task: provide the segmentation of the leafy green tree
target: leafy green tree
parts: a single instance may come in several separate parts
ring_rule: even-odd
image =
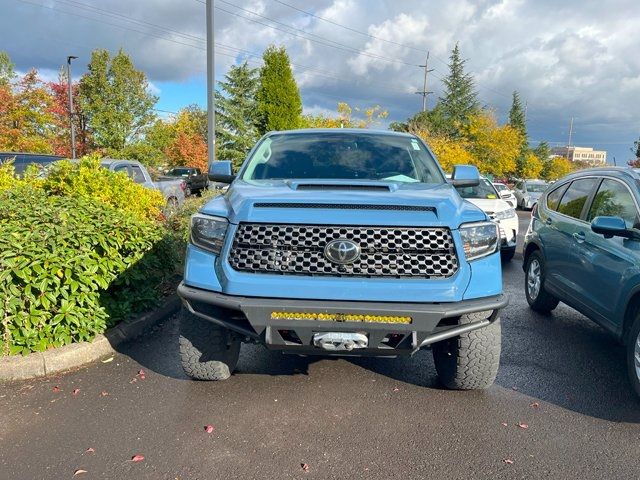
[[[634,142],[634,145],[632,149],[631,150],[634,155],[636,160],[640,160],[640,138]]]
[[[439,102],[431,111],[421,111],[408,120],[406,126],[406,130],[411,131],[417,130],[429,132],[433,136],[451,136],[455,133],[451,123],[445,112],[443,105]]]
[[[265,51],[263,55],[264,64],[260,71],[257,96],[258,106],[257,111],[259,116],[258,129],[260,134],[275,130],[293,129],[299,127],[301,121],[302,105],[299,90],[292,72],[288,55],[284,47],[269,46]]]
[[[468,124],[469,118],[472,114],[478,111],[480,107],[473,77],[470,73],[465,72],[465,68],[466,60],[462,58],[458,43],[456,44],[450,56],[449,73],[444,80],[444,91],[442,96],[439,101],[441,105],[443,116],[457,132],[454,132],[455,136],[460,134],[459,129]]]
[[[143,72],[136,70],[130,57],[122,49],[112,58],[107,50],[99,49],[92,52],[91,60],[88,66],[88,72],[82,77],[79,87],[79,100],[97,147],[114,152],[122,151],[127,144],[137,141],[144,130],[156,119],[153,110],[158,98],[150,93],[147,78]]]
[[[0,86],[4,86],[9,85],[15,76],[14,65],[6,51],[0,51]]]
[[[248,153],[259,137],[258,129],[257,94],[259,85],[258,70],[250,67],[245,61],[242,65],[231,67],[225,76],[225,80],[218,82],[218,89],[216,93],[216,138],[217,158],[232,161],[236,169],[240,166]]]

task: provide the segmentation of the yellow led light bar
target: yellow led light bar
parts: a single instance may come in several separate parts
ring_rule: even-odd
[[[395,316],[373,315],[353,314],[331,313],[292,312],[271,312],[271,320],[310,320],[323,321],[346,322],[382,323],[401,324],[408,324],[412,323],[412,317],[406,316]]]

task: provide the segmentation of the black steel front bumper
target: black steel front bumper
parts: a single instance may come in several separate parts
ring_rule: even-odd
[[[341,355],[370,355],[391,356],[412,354],[424,346],[480,328],[486,327],[497,319],[499,311],[508,304],[508,298],[504,295],[447,303],[403,303],[286,299],[233,296],[192,287],[181,283],[177,289],[186,309],[197,316],[230,329],[247,340],[265,344],[268,348],[303,354],[328,354],[332,353],[314,346],[312,340],[314,334],[322,332],[361,332],[368,336],[368,348],[355,350],[351,352],[340,352]],[[357,315],[408,316],[413,319],[410,324],[387,323],[370,323],[346,321],[292,320],[272,319],[271,313],[281,311]],[[471,323],[459,324],[458,317],[475,312],[486,312],[486,316]]]

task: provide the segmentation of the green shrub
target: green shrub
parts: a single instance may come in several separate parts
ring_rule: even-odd
[[[130,213],[141,219],[151,219],[156,220],[161,217],[161,210],[165,204],[165,200],[159,191],[147,188],[135,183],[123,172],[112,172],[100,166],[100,161],[98,157],[85,157],[76,163],[66,160],[55,162],[49,169],[46,177],[42,182],[42,188],[52,195],[74,195],[98,200],[117,209]]]
[[[147,309],[158,299],[158,287],[167,276],[173,273],[174,263],[166,249],[166,230],[157,222],[141,219],[141,211],[129,208],[116,209],[104,203],[101,193],[90,188],[77,195],[51,195],[44,189],[25,184],[0,193],[0,333],[3,339],[3,354],[23,354],[90,339],[102,332],[117,319],[131,312]],[[74,176],[68,164],[56,172],[62,191],[76,181],[64,182]],[[98,182],[87,177],[89,185],[103,185],[112,191],[115,187],[98,174]],[[136,203],[129,188],[128,195],[113,203]],[[87,175],[83,166],[77,178]],[[86,197],[95,193],[100,201]],[[150,211],[151,200],[143,210]]]

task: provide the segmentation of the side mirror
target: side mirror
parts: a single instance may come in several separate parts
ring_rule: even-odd
[[[232,174],[232,166],[231,161],[215,161],[209,165],[209,171],[208,175],[209,179],[215,182],[225,183],[229,184],[233,182],[236,176]]]
[[[478,186],[480,182],[480,175],[477,167],[470,165],[458,165],[454,166],[451,178],[451,182],[454,187],[471,187]]]
[[[591,223],[591,228],[593,232],[601,234],[606,238],[611,238],[615,236],[630,238],[634,236],[634,232],[627,228],[625,221],[622,218],[613,216],[597,216]]]

